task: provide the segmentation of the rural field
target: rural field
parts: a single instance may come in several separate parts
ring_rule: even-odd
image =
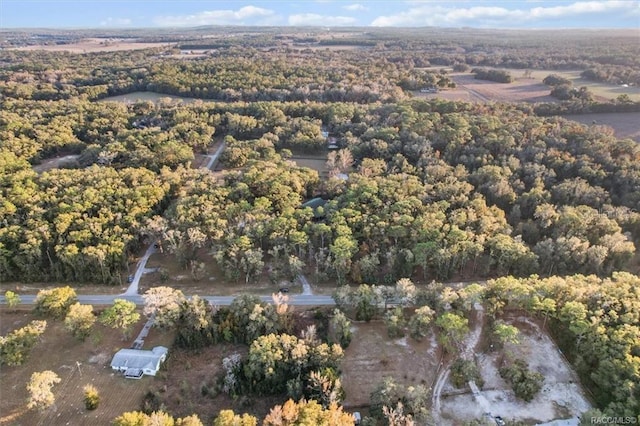
[[[580,70],[568,71],[546,70],[532,70],[531,75],[533,78],[541,82],[547,76],[551,74],[557,74],[571,81],[574,87],[578,88],[584,86],[588,88],[596,97],[602,98],[608,100],[612,100],[622,94],[626,94],[634,101],[640,101],[640,87],[625,87],[618,85],[598,82],[582,78]]]
[[[87,38],[77,43],[45,45],[35,45],[13,48],[13,50],[29,51],[40,50],[55,52],[83,53],[100,52],[109,52],[135,50],[173,46],[170,43],[137,42],[127,39],[115,39]]]
[[[415,91],[413,96],[428,98],[441,98],[454,101],[497,102],[557,102],[557,99],[549,95],[551,88],[541,82],[545,77],[551,74],[557,74],[572,81],[574,87],[587,86],[597,99],[604,101],[611,100],[622,94],[627,94],[634,101],[640,101],[640,87],[623,87],[610,84],[595,82],[581,78],[579,71],[560,71],[532,70],[530,77],[525,77],[523,70],[504,69],[513,76],[515,81],[511,83],[500,83],[484,80],[475,79],[472,73],[462,73],[450,72],[450,76],[457,86],[455,89],[447,89],[432,94]],[[436,71],[442,69],[441,67],[434,67],[424,69]]]
[[[113,419],[124,412],[140,409],[142,398],[154,378],[146,377],[141,380],[127,380],[119,374],[112,372],[109,364],[115,352],[122,348],[129,347],[134,338],[124,341],[119,331],[96,324],[94,334],[81,343],[72,337],[61,322],[47,319],[47,328],[23,365],[16,367],[2,366],[2,396],[0,400],[0,424],[9,426],[56,425],[98,425],[107,424]],[[28,393],[26,387],[32,372],[50,370],[60,376],[61,382],[53,387],[56,402],[54,406],[44,411],[26,410],[26,404]],[[0,334],[5,335],[10,331],[22,327],[35,318],[29,310],[9,310],[4,307],[0,310]],[[100,394],[100,404],[95,411],[86,411],[83,402],[83,387],[88,384],[95,386]],[[145,341],[144,349],[159,345],[170,346],[172,339],[172,334],[162,334],[154,328]],[[134,328],[131,336],[135,337],[142,327],[145,321],[141,320]]]
[[[571,115],[565,116],[565,118],[588,125],[607,126],[613,128],[616,138],[630,138],[640,143],[640,113],[604,113],[582,114]]]
[[[346,408],[353,409],[360,407],[368,407],[371,393],[385,377],[392,377],[396,383],[411,386],[425,385],[429,390],[435,380],[439,364],[441,360],[441,349],[437,342],[433,331],[420,342],[405,336],[398,339],[390,339],[387,334],[387,329],[382,321],[373,321],[369,323],[352,323],[353,338],[349,346],[345,351],[345,358],[341,365],[343,385],[346,393],[346,398],[343,404]]]
[[[180,101],[184,103],[192,103],[199,100],[199,99],[176,96],[146,91],[139,91],[121,95],[113,96],[100,99],[98,102],[112,102],[133,103],[143,101],[159,102],[162,99],[168,99]]]

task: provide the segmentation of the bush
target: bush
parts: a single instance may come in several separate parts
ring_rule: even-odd
[[[451,378],[452,382],[456,388],[463,388],[468,382],[473,380],[480,389],[484,384],[477,365],[472,361],[462,359],[458,358],[452,365],[451,370]]]
[[[555,74],[551,74],[549,75],[542,80],[545,85],[552,86],[556,87],[554,86],[566,85],[571,86],[572,84],[573,83],[569,80],[559,75]]]
[[[514,81],[514,80],[510,73],[506,71],[501,70],[475,68],[471,72],[475,74],[475,79],[485,80],[497,82],[502,83],[510,83]]]
[[[517,397],[522,399],[527,402],[530,402],[541,389],[544,378],[540,373],[536,372],[530,371],[526,362],[522,359],[518,359],[513,362],[513,364],[501,367],[499,371],[501,377],[508,381],[511,385]]]
[[[99,403],[99,394],[96,388],[92,385],[87,384],[83,389],[84,393],[84,403],[87,410],[94,410],[98,407]]]

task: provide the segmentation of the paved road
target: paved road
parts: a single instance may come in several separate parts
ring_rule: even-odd
[[[102,305],[111,305],[114,299],[123,299],[131,301],[141,306],[144,304],[141,295],[130,295],[122,294],[120,295],[78,295],[78,301],[83,304]],[[289,304],[297,306],[312,306],[335,305],[334,301],[331,296],[317,295],[289,295]],[[233,296],[201,296],[208,301],[212,304],[220,306],[227,306],[231,304],[235,297]],[[36,295],[20,295],[21,299],[21,304],[34,304]],[[268,303],[273,303],[271,295],[267,296],[259,296],[262,300]],[[6,304],[4,296],[0,296],[0,304]]]

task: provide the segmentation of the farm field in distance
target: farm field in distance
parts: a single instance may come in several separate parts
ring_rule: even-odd
[[[138,42],[126,39],[110,38],[87,38],[76,42],[61,44],[53,44],[33,45],[15,48],[15,50],[24,51],[33,51],[42,50],[52,52],[86,53],[99,52],[110,52],[135,50],[164,47],[165,48],[172,45],[168,43],[160,43]]]

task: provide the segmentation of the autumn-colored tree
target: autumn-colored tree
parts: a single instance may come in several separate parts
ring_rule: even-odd
[[[31,409],[34,408],[43,410],[52,406],[55,402],[55,397],[52,391],[53,385],[61,382],[61,379],[52,371],[47,370],[40,372],[34,372],[31,377],[27,387],[29,394],[27,406]]]
[[[96,316],[93,312],[93,305],[84,305],[76,303],[71,305],[69,311],[66,316],[64,322],[66,328],[79,340],[84,341],[90,333],[96,320]]]

